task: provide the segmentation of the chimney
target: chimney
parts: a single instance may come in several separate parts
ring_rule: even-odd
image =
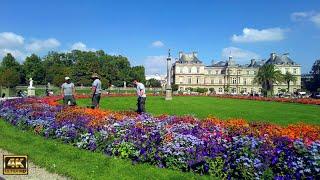
[[[179,53],[179,59],[181,59],[183,52],[181,50]]]
[[[249,65],[254,65],[256,61],[254,60],[256,59],[251,59],[251,64]]]
[[[195,51],[192,53],[194,57],[198,57],[197,56],[198,53]]]
[[[274,60],[276,56],[276,53],[271,53],[270,56],[271,60]]]

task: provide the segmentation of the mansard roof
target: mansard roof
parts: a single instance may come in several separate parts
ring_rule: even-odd
[[[292,59],[288,57],[288,54],[278,55],[274,54],[276,53],[271,53],[271,55],[269,59],[267,60],[266,64],[284,65],[297,65],[297,63],[295,63]]]
[[[181,63],[189,63],[196,64],[200,64],[203,62],[199,60],[197,56],[197,53],[196,52],[190,53],[184,53],[180,52],[179,54],[179,58],[178,62]]]

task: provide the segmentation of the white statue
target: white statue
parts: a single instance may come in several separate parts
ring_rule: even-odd
[[[126,81],[124,81],[124,88],[126,88]]]
[[[33,79],[31,77],[29,80],[29,87],[32,88],[33,88]]]

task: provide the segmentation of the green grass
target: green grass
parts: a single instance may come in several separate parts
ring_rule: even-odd
[[[200,118],[204,118],[210,115],[223,119],[238,118],[243,118],[250,121],[261,121],[275,123],[282,125],[298,122],[302,122],[312,124],[320,124],[320,106],[314,105],[308,105],[292,103],[268,102],[248,100],[231,99],[210,97],[173,97],[173,101],[165,101],[163,97],[147,97],[146,106],[147,113],[148,112],[155,115],[163,114],[178,115],[192,115]],[[101,108],[115,110],[115,111],[132,110],[136,110],[136,97],[106,97],[101,99],[100,104]],[[78,99],[77,101],[78,105],[83,106],[89,105],[91,100],[89,99]]]
[[[30,160],[36,164],[47,169],[48,171],[60,174],[75,179],[209,179],[209,176],[201,176],[190,173],[182,173],[182,172],[165,169],[161,169],[151,165],[145,164],[132,165],[131,160],[118,159],[106,156],[101,153],[96,153],[84,150],[77,149],[77,148],[70,145],[64,144],[56,140],[46,139],[38,135],[33,134],[32,132],[20,130],[1,119],[0,120],[0,148],[19,155],[28,155]]]

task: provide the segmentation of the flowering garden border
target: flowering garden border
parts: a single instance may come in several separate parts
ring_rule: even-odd
[[[29,129],[40,135],[50,138],[58,139],[83,149],[100,152],[113,156],[130,159],[137,163],[148,163],[159,167],[210,175],[221,178],[247,178],[247,179],[272,177],[285,179],[316,178],[320,173],[320,125],[292,124],[285,127],[273,124],[250,122],[240,119],[220,120],[216,118],[208,118],[201,121],[193,117],[182,117],[162,115],[155,117],[146,114],[138,115],[132,112],[115,112],[107,110],[102,110],[74,107],[64,107],[58,104],[59,97],[46,97],[44,98],[32,98],[8,100],[0,104],[0,116],[10,123],[23,129]],[[77,97],[84,98],[88,96]]]

